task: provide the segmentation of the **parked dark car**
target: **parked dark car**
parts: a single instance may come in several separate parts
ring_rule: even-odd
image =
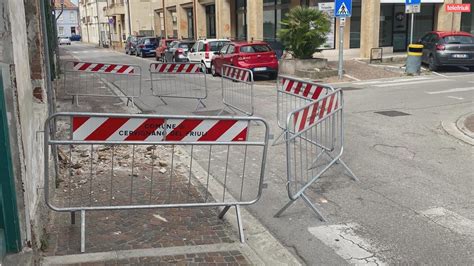
[[[227,44],[218,52],[213,56],[211,63],[211,72],[214,76],[221,74],[221,69],[224,64],[231,65],[242,68],[250,69],[255,74],[264,74],[268,75],[270,79],[274,79],[277,77],[279,64],[275,53],[267,43],[263,42],[233,42],[228,44]]]
[[[165,60],[164,57],[166,49],[170,47],[169,46],[173,41],[177,41],[174,39],[170,39],[162,38],[159,42],[159,44],[157,48],[156,47],[156,52],[155,56],[157,61],[163,61]]]
[[[474,70],[474,35],[466,32],[452,32],[434,31],[428,33],[422,37],[419,41],[423,46],[422,62],[428,64],[431,71],[436,71],[439,67],[448,66],[463,66],[468,67],[472,70]]]
[[[195,41],[177,41],[170,43],[170,44],[169,48],[165,50],[165,61],[168,62],[188,62],[189,60],[187,55],[192,46],[194,45]]]
[[[81,41],[81,35],[73,34],[72,36],[71,34],[70,40],[73,41]]]
[[[136,46],[139,39],[140,38],[145,36],[129,36],[126,41],[125,46],[125,53],[131,55],[136,54]]]
[[[139,39],[136,46],[136,55],[138,56],[145,57],[151,55],[155,56],[155,52],[158,42],[157,38],[153,37],[141,37],[143,38],[139,38]]]

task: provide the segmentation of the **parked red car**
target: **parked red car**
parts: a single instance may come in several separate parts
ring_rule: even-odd
[[[275,79],[278,74],[278,60],[275,53],[267,43],[263,42],[232,42],[222,47],[219,52],[216,53],[211,62],[211,72],[214,76],[221,74],[221,69],[224,64],[231,65],[252,70],[253,74],[267,74],[270,79]]]
[[[169,44],[174,41],[176,40],[174,39],[168,39],[165,38],[161,39],[158,46],[155,51],[156,51],[155,56],[157,61],[163,61],[164,63],[164,58],[166,50],[167,49],[169,48]]]

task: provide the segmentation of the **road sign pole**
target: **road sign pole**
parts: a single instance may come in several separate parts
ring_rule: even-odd
[[[414,26],[414,13],[411,13],[411,23],[410,38],[410,44],[414,43],[413,42],[413,38]]]
[[[344,30],[345,18],[340,18],[339,21],[340,22],[339,29],[339,56],[338,73],[339,79],[342,79],[343,77],[343,58],[344,40]]]

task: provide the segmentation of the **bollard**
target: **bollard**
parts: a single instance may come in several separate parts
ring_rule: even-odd
[[[419,44],[410,44],[408,47],[407,59],[406,64],[406,73],[410,75],[419,75],[420,73],[422,59],[422,55],[423,45]]]

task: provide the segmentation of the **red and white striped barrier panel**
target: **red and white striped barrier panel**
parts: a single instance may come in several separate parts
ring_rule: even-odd
[[[295,133],[303,131],[308,128],[330,115],[339,108],[338,93],[332,93],[326,97],[312,103],[308,105],[304,108],[300,110],[293,113],[294,129]]]
[[[116,64],[91,63],[85,62],[73,62],[73,68],[75,71],[88,72],[100,73],[121,74],[134,74],[135,72],[135,67],[130,65]]]
[[[223,77],[224,77],[240,81],[246,82],[250,81],[250,70],[226,66],[223,66],[223,74],[222,72]]]
[[[247,141],[248,120],[228,119],[184,119],[148,118],[113,117],[81,116],[74,116],[72,119],[73,140],[78,141],[141,141],[146,142],[167,141],[190,142],[226,142]]]
[[[153,63],[151,64],[150,65],[150,72],[155,73],[202,73],[202,64],[200,63]]]
[[[324,87],[313,84],[295,80],[289,79],[282,77],[280,80],[282,87],[282,89],[288,93],[297,95],[302,96],[306,98],[314,100],[318,99],[321,95],[321,94],[324,89]]]

